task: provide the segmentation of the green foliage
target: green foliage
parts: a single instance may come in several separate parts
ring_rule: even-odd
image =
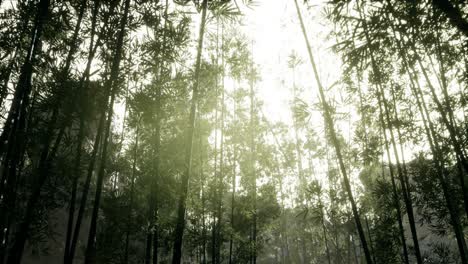
[[[74,262],[84,257],[89,246],[86,241],[93,208],[97,209],[96,250],[96,263],[148,263],[156,253],[160,264],[171,261],[181,193],[186,200],[183,239],[183,261],[189,263],[252,263],[255,254],[259,263],[365,263],[347,188],[343,181],[343,172],[347,172],[365,237],[375,263],[404,263],[402,233],[405,237],[411,264],[415,258],[404,194],[412,200],[424,263],[462,263],[456,242],[465,239],[464,231],[468,225],[466,199],[468,133],[466,88],[468,84],[464,1],[450,1],[453,13],[448,11],[436,1],[329,1],[322,5],[330,40],[335,39],[330,49],[341,57],[342,75],[324,89],[323,101],[311,100],[302,79],[308,62],[298,52],[285,50],[278,85],[288,96],[289,108],[282,109],[291,120],[272,121],[263,104],[262,80],[268,72],[257,64],[253,40],[244,34],[244,10],[253,11],[260,1],[215,0],[131,1],[121,47],[118,41],[125,10],[125,1],[30,1],[0,1],[0,112],[3,129],[0,138],[0,258],[14,257],[23,233],[27,241],[24,255],[28,261],[55,256],[67,257],[67,220],[71,219],[72,233],[83,210]],[[205,4],[208,13],[199,69],[193,70],[196,57],[197,19]],[[194,112],[195,126],[191,153],[186,154],[189,114]],[[100,200],[94,199],[97,186],[95,176],[103,169],[104,183]],[[187,194],[180,183],[188,165],[190,174]],[[319,8],[313,1],[300,1],[306,12]],[[48,12],[45,20],[40,14],[40,5],[46,3]],[[195,84],[199,97],[190,109]],[[109,131],[103,126],[109,114],[111,118]],[[81,7],[84,11],[77,33]],[[115,104],[107,107],[114,95]]]

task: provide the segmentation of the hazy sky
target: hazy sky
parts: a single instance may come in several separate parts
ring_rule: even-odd
[[[292,88],[293,80],[293,72],[288,67],[288,58],[294,51],[304,62],[296,68],[295,79],[296,84],[302,91],[299,97],[310,105],[318,103],[318,92],[309,59],[299,22],[295,5],[293,0],[257,0],[257,5],[250,10],[246,9],[242,10],[245,16],[242,29],[253,42],[253,57],[261,73],[261,81],[256,84],[257,96],[264,104],[263,111],[268,120],[275,122],[281,121],[291,126],[289,133],[291,139],[293,138],[292,119],[290,104],[293,98]],[[341,63],[337,56],[328,48],[334,43],[326,40],[330,31],[329,24],[325,21],[322,13],[323,7],[322,1],[315,1],[316,5],[307,10],[302,0],[298,0],[300,5],[316,61],[318,65],[323,85],[327,87],[339,80],[341,69]],[[323,117],[319,111],[313,111],[310,122],[312,128],[319,134],[320,140],[325,140],[323,133]],[[285,192],[290,194],[296,192],[297,174],[285,175]],[[326,179],[323,174],[327,168],[316,160],[314,160],[315,176],[310,176],[321,179],[324,184]],[[339,124],[342,130],[348,137],[349,128],[344,124]],[[304,155],[303,166],[308,167],[307,155]],[[298,133],[305,142],[305,131],[303,130]],[[336,93],[329,93],[328,97],[336,97]],[[292,203],[294,199],[289,199],[288,203]]]
[[[257,0],[257,5],[251,10],[244,10],[245,16],[244,31],[253,41],[253,52],[255,61],[261,70],[262,81],[257,84],[258,94],[265,104],[265,114],[272,120],[289,122],[291,118],[288,104],[292,97],[291,91],[292,83],[292,71],[287,67],[288,57],[294,51],[301,57],[304,63],[296,69],[296,84],[304,90],[302,98],[305,102],[317,101],[315,82],[311,69],[295,6],[293,0]],[[328,49],[331,44],[326,42],[326,38],[329,31],[327,27],[320,24],[320,20],[324,20],[321,14],[324,5],[320,4],[312,7],[308,12],[303,6],[303,13],[309,36],[320,70],[323,84],[327,86],[339,79],[340,63],[336,56]],[[300,5],[304,1],[299,1]]]

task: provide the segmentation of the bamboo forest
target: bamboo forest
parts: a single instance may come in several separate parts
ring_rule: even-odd
[[[0,0],[0,264],[162,264],[166,263],[255,264],[468,264],[468,2],[464,0]]]

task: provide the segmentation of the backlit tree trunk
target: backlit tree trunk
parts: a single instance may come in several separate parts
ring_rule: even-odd
[[[319,91],[320,98],[323,110],[323,113],[327,129],[331,137],[331,142],[334,146],[344,183],[345,188],[349,201],[351,204],[353,215],[364,252],[366,260],[368,264],[372,263],[370,252],[367,243],[357,207],[353,194],[342,155],[341,149],[335,129],[334,124],[325,95],[323,86],[322,86],[311,48],[297,0],[295,0],[296,9],[300,22],[302,31],[305,41],[310,61]]]
[[[189,120],[189,124],[187,129],[185,149],[185,170],[182,176],[181,183],[180,194],[178,198],[178,202],[176,226],[174,233],[174,241],[172,263],[175,264],[180,264],[182,259],[182,243],[185,226],[185,221],[186,203],[188,192],[188,185],[190,177],[192,173],[192,154],[195,119],[199,94],[199,87],[200,69],[203,46],[203,39],[205,31],[207,12],[207,6],[208,2],[207,0],[203,0],[202,5],[202,13],[201,18],[196,60],[194,76],[194,81],[192,91],[192,96]]]

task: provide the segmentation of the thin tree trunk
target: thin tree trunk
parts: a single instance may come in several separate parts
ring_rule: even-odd
[[[26,110],[28,106],[29,98],[32,87],[31,80],[32,82],[32,75],[34,71],[33,67],[36,61],[36,57],[41,53],[40,46],[44,24],[47,24],[49,13],[50,0],[41,0],[38,4],[33,29],[31,33],[31,38],[26,58],[22,66],[18,82],[3,130],[0,136],[0,156],[3,156],[6,148],[16,142],[18,125],[27,115]],[[7,154],[6,160],[8,160],[9,155]]]
[[[436,46],[436,51],[440,60],[441,86],[443,93],[447,101],[446,110],[440,101],[435,91],[435,89],[431,81],[425,68],[422,63],[421,57],[416,50],[415,43],[410,43],[408,44],[415,55],[416,61],[421,70],[426,81],[432,96],[433,100],[436,104],[437,109],[442,118],[442,122],[446,127],[449,133],[449,137],[457,157],[461,162],[466,173],[468,173],[468,162],[465,151],[461,147],[459,140],[460,135],[459,135],[454,123],[455,122],[453,111],[449,104],[449,99],[446,84],[445,73],[438,40],[437,39]],[[442,6],[449,7],[447,6],[452,5],[446,0],[432,0],[437,7],[436,1],[439,4],[438,8],[442,8]],[[468,196],[467,189],[464,187],[463,192],[464,198]],[[464,178],[461,179],[462,189],[464,184]],[[452,10],[452,12],[456,12],[458,10]],[[438,27],[436,27],[437,33],[438,35]],[[390,11],[394,12],[393,7]],[[443,12],[445,10],[440,10]],[[392,29],[394,32],[396,31]]]
[[[120,63],[123,51],[123,45],[127,23],[130,5],[130,0],[126,0],[122,19],[120,23],[119,33],[116,44],[116,51],[113,60],[110,75],[110,79],[107,81],[105,91],[106,89],[107,96],[110,96],[110,102],[107,107],[108,109],[105,132],[102,151],[101,155],[100,166],[97,177],[95,198],[93,208],[87,246],[85,256],[85,264],[96,262],[95,256],[96,246],[96,241],[97,221],[103,182],[107,158],[107,150],[113,114],[113,108],[118,86],[116,81],[118,79]]]
[[[422,264],[423,263],[418,241],[417,230],[415,224],[413,208],[411,196],[407,182],[407,176],[401,166],[400,162],[395,138],[392,127],[390,127],[391,121],[388,108],[385,97],[384,90],[381,84],[379,83],[375,84],[378,89],[376,93],[379,103],[379,108],[383,106],[385,116],[390,134],[390,138],[395,156],[398,174],[402,190],[404,203],[406,208],[414,245],[416,259],[418,264]],[[368,53],[370,54],[372,71],[379,81],[381,75],[380,70],[373,55],[372,50]],[[361,9],[358,1],[359,16],[363,22],[363,24],[366,40],[368,44],[372,44],[371,40],[369,36],[368,31],[367,24],[365,20],[362,16]]]
[[[41,0],[38,4],[32,33],[27,55],[25,61],[22,66],[18,82],[8,114],[7,118],[4,124],[3,130],[0,136],[0,157],[3,157],[2,164],[2,177],[0,183],[0,194],[3,198],[0,204],[0,261],[3,262],[5,252],[8,241],[8,235],[10,231],[9,222],[11,215],[14,210],[16,198],[15,188],[17,180],[18,166],[22,157],[20,157],[18,150],[23,149],[23,144],[26,136],[25,131],[26,119],[32,85],[32,81],[33,67],[40,52],[40,45],[43,28],[48,19],[50,0]],[[21,255],[16,257],[20,259]]]
[[[104,127],[105,117],[106,111],[106,107],[103,107],[101,115],[98,122],[98,126],[93,145],[93,149],[91,153],[90,161],[88,165],[87,172],[81,196],[80,206],[79,208],[74,230],[71,240],[69,252],[69,255],[65,263],[67,264],[71,264],[73,261],[77,245],[80,232],[85,209],[86,205],[87,196],[89,191],[97,155],[100,147],[101,139]],[[80,129],[82,131],[78,133],[84,133],[84,119],[80,116]],[[81,154],[81,148],[77,148],[77,155],[76,164],[79,165],[80,163],[78,159]],[[80,145],[84,139],[83,135],[78,138]],[[107,102],[101,102],[106,106],[107,106]],[[83,112],[80,114],[83,115]]]
[[[198,89],[199,89],[201,58],[203,47],[203,39],[205,31],[208,0],[203,0],[202,5],[202,11],[198,44],[197,51],[197,55],[195,67],[194,78],[195,78],[193,87],[189,121],[189,125],[187,129],[185,156],[185,170],[182,176],[181,187],[179,191],[180,193],[178,204],[176,226],[174,233],[174,241],[172,263],[175,264],[180,264],[182,257],[182,243],[185,226],[185,220],[186,202],[188,191],[188,185],[192,170],[192,159],[193,139],[196,113],[197,111],[196,107],[198,102],[199,93]]]
[[[329,247],[328,242],[326,225],[325,224],[325,216],[323,208],[323,204],[320,195],[321,197],[321,193],[319,193],[319,197],[318,198],[321,215],[321,221],[322,229],[324,237],[326,250],[328,264],[331,264],[331,259]]]
[[[233,168],[232,183],[231,182],[232,187],[231,198],[231,204],[230,219],[231,231],[229,243],[229,264],[233,263],[232,253],[233,255],[233,245],[234,225],[234,219],[235,201],[236,181],[236,159],[235,146],[233,146],[233,160],[232,164]]]
[[[435,89],[430,80],[427,72],[423,65],[419,56],[416,52],[416,49],[412,45],[412,49],[416,56],[417,61],[420,68],[431,92],[433,99],[442,118],[444,124],[449,132],[450,139],[458,160],[460,161],[464,169],[465,173],[468,173],[468,161],[462,148],[459,139],[459,135],[456,128],[454,126],[454,115],[450,106],[449,106],[444,109],[444,107],[438,98]],[[465,212],[468,216],[468,189],[465,187],[464,176],[463,174],[459,174],[460,181],[462,189],[463,196],[465,204]],[[445,85],[442,85],[442,89],[446,98],[447,104],[449,99]],[[442,77],[442,84],[445,84],[444,77]]]
[[[82,196],[73,234],[72,240],[70,246],[68,259],[66,263],[71,264],[73,261],[82,222],[86,205],[86,201],[90,186],[93,172],[96,161],[97,154],[99,149],[101,138],[104,126],[105,116],[106,111],[104,108],[98,123],[98,128],[96,133],[94,142],[93,146],[93,150],[91,154],[90,162],[88,165],[87,174],[83,188]]]
[[[217,207],[217,218],[218,222],[217,227],[217,235],[216,233],[217,242],[216,255],[217,263],[221,263],[221,251],[222,239],[221,235],[222,215],[222,204],[223,190],[224,168],[224,129],[225,107],[225,98],[224,75],[224,33],[223,26],[221,34],[222,45],[221,50],[222,50],[221,59],[221,63],[223,71],[221,78],[221,108],[220,131],[220,158],[218,182]],[[219,57],[218,38],[217,39],[217,62]],[[219,19],[218,24],[219,26]]]
[[[357,90],[358,90],[360,108],[361,114],[361,118],[365,136],[364,149],[368,149],[368,139],[367,122],[366,111],[364,107],[364,103],[362,91],[360,86],[362,82],[361,76],[360,72],[356,71],[356,73],[358,81],[358,86]],[[371,252],[373,262],[376,263],[375,255],[375,251],[373,245],[372,237],[369,226],[367,217],[365,214],[365,218],[367,233],[368,233]],[[406,243],[403,238],[403,244],[402,242],[405,259],[405,264],[409,264],[408,260],[408,256],[406,247]],[[401,214],[399,211],[398,217],[400,222],[401,222]],[[368,162],[364,161],[364,166],[368,165]],[[397,210],[400,211],[399,205],[399,201]],[[353,49],[355,46],[355,44],[353,40]],[[396,194],[396,189],[392,189],[394,190],[394,194]]]
[[[282,248],[282,263],[288,263],[289,259],[289,248],[286,224],[285,207],[285,196],[283,190],[283,182],[281,178],[279,180],[280,187],[282,211],[281,212],[281,224]]]
[[[224,164],[223,161],[224,157],[223,130],[223,126],[221,126],[220,150],[220,158],[219,179],[218,183],[217,206],[217,214],[216,219],[217,217],[216,234],[216,240],[217,244],[216,251],[216,261],[217,263],[221,263],[221,247],[222,243],[221,232],[221,226],[222,220],[221,222],[222,214],[222,199],[223,191],[222,193],[223,173]],[[222,113],[221,122],[223,125],[224,113]],[[223,90],[222,101],[223,103],[224,101],[224,92]]]
[[[404,260],[406,264],[409,264],[409,259],[403,225],[401,209],[400,208],[400,198],[398,194],[395,181],[395,177],[394,168],[391,161],[390,157],[391,157],[389,145],[389,141],[386,134],[385,129],[385,122],[383,118],[383,113],[381,100],[379,98],[378,102],[380,115],[379,113],[380,124],[381,123],[382,132],[384,139],[385,150],[387,154],[391,182],[393,195],[394,205],[396,209],[397,213],[397,218],[399,229],[399,233],[403,249]]]
[[[356,252],[356,245],[355,245],[353,236],[351,234],[351,242],[353,250],[353,254],[355,259],[355,263],[358,264],[359,264],[359,259]]]
[[[289,249],[286,223],[285,212],[285,196],[283,190],[283,181],[281,177],[281,173],[279,167],[280,162],[275,156],[275,163],[277,164],[276,168],[278,176],[280,195],[281,204],[280,225],[281,247],[281,263],[289,263]],[[268,128],[274,139],[277,146],[279,150],[282,154],[285,161],[289,160],[288,156],[285,154],[279,141],[270,124],[267,121]],[[263,118],[265,115],[261,111]]]
[[[55,145],[49,153],[49,148],[44,149],[41,154],[39,165],[40,165],[37,170],[38,177],[36,181],[26,207],[25,211],[25,215],[16,233],[14,242],[8,256],[7,260],[7,264],[20,264],[25,245],[28,235],[30,225],[33,219],[37,203],[40,197],[41,188],[44,184],[47,178],[49,169],[51,162],[54,158],[59,145]],[[48,134],[48,136],[46,139],[46,145],[50,144],[53,134],[51,129]],[[64,136],[62,134],[58,136]]]
[[[416,57],[417,62],[430,89],[433,99],[442,118],[444,124],[449,132],[450,139],[455,152],[459,157],[462,161],[463,166],[466,172],[468,172],[468,161],[465,156],[458,139],[459,136],[456,130],[452,125],[447,116],[446,112],[435,91],[435,89],[431,82],[427,72],[425,68],[422,64],[421,59],[417,53],[416,54],[416,49],[412,45],[412,49]],[[446,110],[451,111],[451,107]]]
[[[434,161],[438,176],[443,192],[449,212],[452,226],[453,226],[462,263],[468,263],[466,243],[464,237],[463,229],[462,229],[457,209],[453,199],[447,177],[448,172],[444,166],[444,160],[441,154],[441,148],[438,143],[437,136],[435,129],[430,119],[430,116],[418,81],[415,77],[416,88],[415,91],[415,96],[417,100],[418,106],[420,108],[421,114],[432,153],[434,157]]]
[[[69,214],[68,219],[64,253],[64,263],[68,263],[73,227],[74,216],[75,210],[75,203],[77,192],[78,180],[80,176],[81,172],[80,168],[81,160],[81,151],[84,134],[83,126],[82,122],[84,122],[84,117],[83,113],[80,113],[80,127],[78,132],[77,153],[74,165],[73,176],[71,199],[69,207]],[[97,14],[100,1],[95,1],[95,6],[93,12],[92,18],[91,35],[91,46],[92,48],[96,24]],[[86,6],[86,1],[83,1],[79,12],[80,16],[78,21],[81,22]],[[81,26],[81,23],[77,23],[75,30],[75,35],[72,43],[76,43],[77,39],[77,35],[79,30]],[[80,85],[79,93],[78,98],[82,99],[82,85]],[[65,67],[69,68],[71,63],[67,62]],[[72,54],[70,52],[68,57],[71,61]],[[68,68],[66,73],[68,76]]]
[[[373,242],[370,230],[367,216],[364,216],[365,218],[366,227],[369,239],[369,242],[371,250],[372,258],[374,263],[376,263],[374,247],[373,246]]]
[[[135,137],[135,141],[134,152],[132,168],[131,184],[130,195],[130,200],[128,208],[127,222],[127,226],[125,240],[124,262],[124,264],[128,264],[129,252],[128,254],[129,248],[129,241],[131,229],[132,221],[132,215],[133,209],[135,182],[136,173],[136,169],[138,150],[139,137],[140,121],[137,124],[136,132]]]
[[[203,157],[203,148],[201,132],[201,128],[199,128],[199,139],[200,159],[199,170],[201,185],[201,190],[202,212],[202,260],[201,264],[206,264],[207,260],[206,259],[206,235],[207,237],[206,231],[207,231],[206,227],[205,206],[206,208],[205,187],[205,180],[203,170],[203,164],[204,166]]]
[[[152,246],[152,234],[150,228],[147,233],[146,242],[145,259],[145,264],[149,264],[151,262]]]
[[[158,83],[156,89],[156,102],[155,100],[156,108],[155,136],[154,151],[155,151],[154,158],[154,179],[152,179],[152,193],[151,197],[153,198],[152,205],[150,205],[153,209],[152,215],[154,219],[151,219],[153,235],[152,248],[153,248],[152,257],[153,264],[158,264],[158,240],[159,236],[158,227],[158,203],[157,184],[160,178],[160,171],[161,149],[160,147],[161,143],[161,124],[162,110],[161,103],[163,80],[162,76],[164,72],[163,51],[158,51],[161,55],[158,62],[159,66],[158,79],[159,77]],[[168,17],[168,0],[166,0],[165,5],[164,14],[164,18],[163,45],[166,45],[166,32]]]
[[[40,192],[45,181],[48,175],[48,170],[55,156],[56,151],[63,137],[64,128],[67,122],[62,123],[62,127],[58,135],[51,154],[49,155],[52,139],[58,118],[59,110],[61,105],[59,100],[59,103],[55,104],[52,113],[51,119],[48,124],[46,141],[44,143],[40,161],[38,167],[38,178],[31,195],[30,200],[26,209],[25,216],[19,230],[14,244],[11,250],[12,257],[7,261],[15,261],[20,262],[22,253],[28,234],[29,226],[31,221],[30,217],[34,214],[35,205],[40,197]],[[77,41],[80,28],[86,5],[86,1],[82,1],[80,8],[77,23],[75,27],[70,48],[63,67],[59,76],[59,89],[63,90],[68,79],[68,76],[71,64],[78,45]],[[21,108],[23,109],[27,106],[28,96],[23,99],[23,104]],[[23,124],[20,117],[20,130]],[[27,143],[23,143],[23,148],[18,149],[24,149]],[[60,96],[59,92],[54,96]],[[24,109],[23,116],[26,112]],[[20,158],[24,154],[20,154]],[[21,150],[19,153],[23,153]]]
[[[217,134],[218,126],[218,107],[219,103],[218,98],[219,89],[218,80],[218,75],[215,78],[215,117],[214,126],[215,130],[214,141],[214,172],[213,170],[214,178],[214,194],[213,196],[214,204],[217,205],[217,200],[219,184],[218,161],[218,132]],[[217,219],[217,214],[215,208],[217,206],[214,206],[212,214],[213,218],[211,233],[212,237],[211,238],[212,241],[211,246],[212,264],[216,264],[217,240],[216,234],[217,232],[217,224],[219,223],[219,219]],[[218,58],[216,58],[216,65],[218,62]]]
[[[85,99],[89,90],[91,65],[97,50],[101,44],[101,40],[104,34],[104,30],[100,32],[95,44],[94,39],[96,27],[96,21],[99,8],[100,0],[96,0],[93,15],[91,29],[91,37],[87,62],[86,68],[80,80],[78,96],[78,101],[81,106],[81,109],[77,110],[79,115],[79,130],[77,140],[77,145],[75,162],[74,166],[76,175],[76,187],[74,182],[72,187],[76,190],[78,182],[81,172],[79,171],[81,166],[82,146],[85,136],[85,115],[87,110],[83,107],[87,104]],[[88,194],[95,163],[97,153],[99,148],[104,121],[104,115],[101,116],[98,122],[98,127],[93,146],[93,150],[91,156],[91,161],[88,165],[87,174],[84,185],[77,217],[74,230],[67,239],[71,239],[70,245],[68,251],[68,257],[65,257],[64,264],[72,264],[74,257],[86,205],[87,195]],[[108,13],[106,13],[103,24],[103,28],[107,25],[109,18],[113,13],[119,1],[113,1],[110,6]],[[69,215],[69,224],[73,225],[73,220],[73,215]],[[75,199],[72,198],[70,203],[75,203]],[[102,109],[103,113],[105,114],[106,109]],[[74,210],[69,212],[74,214]]]
[[[158,260],[158,226],[158,207],[157,184],[159,182],[160,174],[160,158],[161,150],[160,145],[161,139],[160,135],[161,111],[161,96],[162,84],[158,85],[156,99],[156,115],[157,115],[155,127],[155,151],[154,172],[154,177],[153,181],[151,185],[153,194],[151,195],[154,200],[153,202],[152,221],[150,222],[152,226],[151,230],[153,234],[152,249],[153,249],[152,256],[152,260],[153,264],[157,264]]]
[[[409,71],[409,67],[406,59],[406,55],[401,48],[398,40],[397,42],[404,62],[404,66],[410,79],[410,84],[420,112],[426,132],[427,137],[430,144],[431,151],[434,157],[434,163],[437,171],[437,175],[443,191],[444,196],[450,216],[452,225],[455,233],[462,263],[467,263],[466,250],[466,246],[456,207],[450,193],[450,189],[447,183],[446,170],[443,165],[443,159],[440,155],[440,148],[437,141],[432,137],[436,136],[433,126],[429,118],[430,118],[418,80],[415,76],[413,79],[412,73]]]
[[[155,184],[157,180],[153,178],[150,181],[150,192],[148,202],[149,207],[148,214],[148,223],[146,241],[145,261],[143,262],[146,264],[150,264],[152,261],[153,251],[156,249],[157,252],[157,245],[152,245],[155,241],[154,235],[155,235],[154,231],[156,214],[157,209],[156,206],[157,199],[156,198]],[[158,73],[157,82],[159,81],[161,67],[163,66],[161,62],[162,58],[159,58],[159,61],[157,61],[158,70],[157,75]],[[159,23],[158,23],[153,31],[156,36]],[[157,90],[156,100],[160,100],[158,95],[159,91]],[[155,149],[153,155],[155,159],[157,154]],[[156,145],[156,136],[154,133],[154,140]],[[158,54],[159,56],[162,50],[158,50]],[[157,89],[159,90],[159,83],[157,83]],[[155,166],[153,166],[153,174],[155,171]],[[159,106],[159,104],[156,104],[157,109]],[[159,115],[157,112],[157,119]],[[158,121],[156,119],[156,124]]]
[[[344,183],[348,198],[351,204],[352,209],[358,232],[365,255],[367,263],[370,264],[372,263],[370,252],[367,244],[364,231],[362,226],[357,207],[356,203],[353,196],[351,187],[341,152],[341,149],[335,129],[333,120],[330,111],[329,106],[326,100],[324,89],[321,83],[317,68],[315,62],[302,17],[297,0],[295,0],[295,3],[302,30],[306,44],[307,49],[309,54],[309,58],[312,66],[314,75],[319,89],[319,93],[323,109],[324,116],[326,125],[330,134],[332,143],[334,146],[343,178]]]
[[[74,164],[74,173],[75,173],[70,207],[75,206],[78,183],[81,173],[81,160],[83,148],[83,142],[85,138],[85,117],[87,109],[84,108],[86,104],[86,100],[88,93],[90,81],[90,73],[92,62],[98,48],[101,44],[101,40],[104,34],[104,30],[100,32],[95,43],[94,39],[96,32],[97,17],[99,10],[100,0],[95,0],[91,24],[91,37],[86,67],[80,79],[78,94],[78,102],[82,109],[77,109],[79,117],[79,129],[77,139],[77,143],[76,154]],[[93,146],[93,150],[91,154],[91,160],[88,165],[87,174],[83,188],[78,214],[76,218],[75,228],[73,229],[73,221],[75,208],[71,208],[69,214],[68,228],[73,230],[69,235],[67,232],[66,243],[70,245],[65,249],[69,251],[64,256],[64,264],[72,264],[74,257],[79,236],[88,194],[95,163],[96,156],[99,149],[104,120],[102,115],[98,122],[98,127]],[[109,10],[104,17],[103,26],[104,28],[108,23],[109,18],[113,13],[119,1],[115,1],[110,4]],[[104,114],[106,109],[102,109]],[[73,195],[75,192],[75,198]]]
[[[21,30],[18,36],[18,44],[15,48],[15,50],[9,64],[7,65],[5,76],[3,80],[3,85],[0,89],[0,106],[4,106],[4,101],[8,95],[8,84],[15,65],[15,61],[17,60],[18,54],[20,54],[23,49],[22,41],[21,41],[23,37],[26,33],[31,16],[29,14],[33,13],[34,2],[31,0],[26,11],[27,17],[22,18]],[[3,259],[0,254],[0,264]]]
[[[466,245],[458,214],[457,210],[452,197],[446,176],[446,170],[443,164],[443,159],[440,155],[440,148],[437,140],[433,140],[436,134],[429,116],[422,92],[417,77],[413,77],[407,58],[406,52],[402,47],[400,40],[396,37],[395,30],[392,25],[392,31],[395,38],[398,50],[403,61],[403,65],[410,81],[410,86],[416,100],[423,122],[426,131],[426,135],[430,144],[431,151],[434,157],[434,161],[437,172],[438,179],[442,187],[444,196],[451,219],[451,223],[455,233],[462,263],[467,263],[467,252]],[[412,68],[411,68],[414,73],[416,71]]]
[[[257,258],[257,197],[257,186],[256,179],[257,181],[256,168],[256,156],[255,139],[254,135],[255,127],[254,115],[255,107],[254,89],[253,84],[254,86],[254,80],[253,63],[252,61],[251,70],[251,74],[249,82],[250,82],[250,166],[250,172],[252,176],[253,202],[253,207],[252,238],[252,263],[256,264]]]
[[[403,198],[405,205],[407,213],[413,240],[416,258],[418,263],[422,264],[422,258],[419,247],[419,244],[415,222],[412,203],[411,194],[410,194],[406,171],[406,167],[402,167],[399,158],[398,151],[396,147],[396,142],[393,130],[390,126],[391,121],[390,118],[388,108],[386,104],[386,99],[383,94],[384,92],[381,86],[380,91],[378,95],[380,102],[378,103],[383,105],[384,112],[386,119],[388,128],[390,132],[390,138],[393,149],[395,156],[397,168],[398,173],[397,174],[402,188]]]
[[[436,135],[432,123],[430,122],[430,118],[418,80],[412,77],[406,62],[405,63],[411,83],[411,86],[418,105],[426,132],[427,137],[430,144],[431,151],[434,157],[434,161],[437,172],[437,175],[443,191],[444,196],[450,216],[452,225],[455,233],[462,263],[467,263],[466,246],[463,233],[457,211],[456,207],[450,193],[450,189],[447,182],[447,172],[443,165],[443,159],[440,155],[440,147],[434,138]],[[415,82],[417,86],[414,86]]]
[[[234,224],[235,200],[236,184],[236,173],[237,151],[237,143],[236,145],[235,140],[233,137],[232,148],[233,148],[232,175],[231,186],[232,184],[231,201],[231,208],[230,217],[231,231],[229,245],[229,264],[233,263],[232,253],[233,255],[233,246]],[[236,126],[237,114],[237,101],[234,95],[233,112],[233,123],[234,127]],[[235,87],[233,93],[235,94],[236,90]],[[223,71],[224,69],[224,62],[223,64]],[[236,133],[232,134],[235,135]]]

